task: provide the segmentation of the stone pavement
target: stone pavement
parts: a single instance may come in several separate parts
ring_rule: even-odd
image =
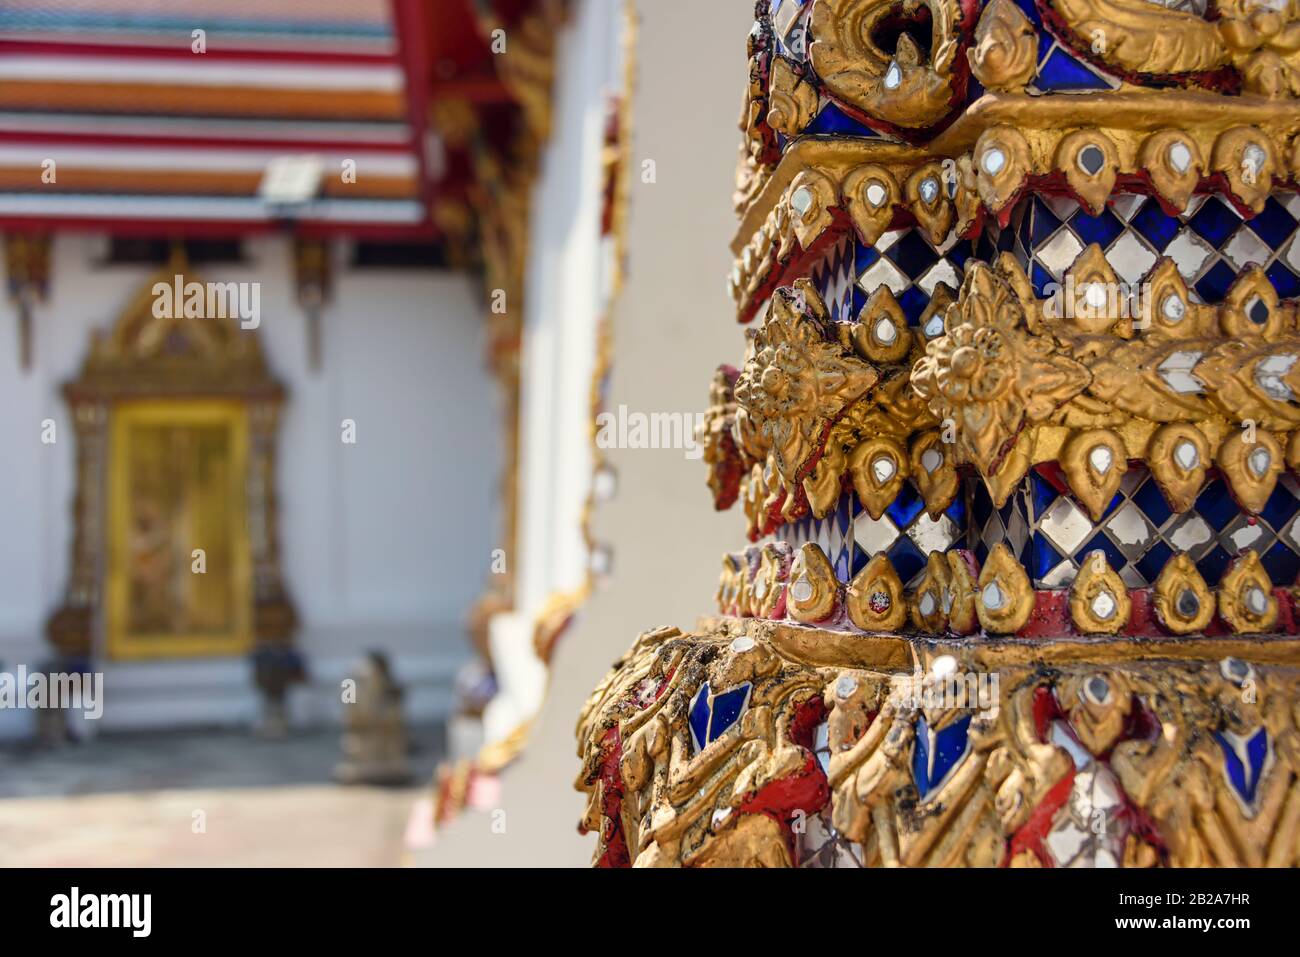
[[[413,786],[400,788],[344,787],[332,783],[331,772],[339,758],[338,731],[316,731],[273,742],[234,732],[179,733],[109,737],[48,751],[9,748],[0,750],[0,866],[398,866],[406,862],[402,842],[413,805],[424,795],[443,746],[441,728],[413,729]]]

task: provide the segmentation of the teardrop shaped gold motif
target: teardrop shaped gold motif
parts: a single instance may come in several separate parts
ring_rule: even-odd
[[[1110,139],[1098,130],[1079,130],[1064,137],[1058,146],[1055,159],[1056,166],[1064,173],[1066,181],[1093,216],[1100,215],[1114,187],[1119,165],[1117,148]]]
[[[1286,455],[1286,464],[1293,471],[1300,472],[1300,431],[1296,431],[1291,434],[1287,442]]]
[[[1147,457],[1153,475],[1166,501],[1174,512],[1183,513],[1193,505],[1204,483],[1211,458],[1209,442],[1199,429],[1188,423],[1169,423],[1156,430],[1149,441]]]
[[[1116,634],[1126,626],[1131,614],[1132,606],[1125,584],[1111,567],[1103,551],[1097,550],[1086,555],[1069,590],[1069,608],[1075,627],[1084,634]]]
[[[1254,549],[1248,549],[1235,560],[1221,579],[1218,590],[1218,608],[1220,616],[1237,633],[1256,633],[1269,631],[1277,621],[1278,603],[1273,593],[1273,586]]]
[[[818,544],[810,542],[802,545],[791,567],[786,592],[787,615],[805,624],[821,621],[830,616],[834,610],[838,589],[838,582],[829,560]]]
[[[789,207],[792,232],[802,248],[808,250],[819,235],[833,223],[832,210],[838,203],[838,187],[826,174],[814,169],[805,169],[793,180],[785,203]]]
[[[932,634],[942,634],[947,626],[946,602],[951,600],[952,574],[945,554],[937,551],[928,554],[926,570],[912,597],[910,610],[912,623],[920,631]]]
[[[889,287],[882,284],[870,296],[852,327],[852,339],[857,352],[864,358],[874,363],[884,364],[898,362],[905,358],[911,349],[912,333],[908,326],[906,317]]]
[[[738,609],[740,594],[740,584],[742,573],[742,564],[740,559],[737,555],[729,553],[723,556],[718,588],[715,594],[715,599],[719,612],[724,615],[731,615]]]
[[[846,604],[849,617],[855,625],[865,631],[896,631],[907,621],[908,609],[901,581],[885,553],[877,553],[859,572],[849,584],[846,594]]]
[[[910,469],[908,457],[902,447],[894,440],[884,437],[876,437],[865,441],[856,446],[850,454],[848,462],[849,474],[860,501],[872,518],[878,520],[897,496]]]
[[[875,165],[865,165],[856,168],[849,173],[842,185],[842,193],[846,200],[848,211],[859,237],[865,245],[872,246],[888,228],[893,218],[895,206],[900,202],[901,191],[893,175],[886,167]],[[879,202],[872,202],[874,196]]]
[[[841,479],[847,463],[847,456],[842,446],[832,439],[827,442],[822,454],[808,474],[802,479],[801,483],[813,515],[818,518],[823,518],[834,508],[843,490]]]
[[[1272,283],[1257,265],[1239,273],[1226,294],[1218,311],[1220,327],[1224,335],[1247,340],[1275,340],[1288,330],[1288,317],[1279,306],[1279,299]],[[1256,303],[1261,304],[1266,311],[1265,321],[1261,323],[1250,315],[1259,308]]]
[[[946,554],[950,575],[950,584],[944,593],[942,609],[948,620],[948,631],[958,635],[970,635],[978,629],[979,619],[977,604],[977,570],[974,556],[969,550],[953,549]]]
[[[979,588],[976,605],[979,621],[987,632],[999,634],[1014,634],[1027,623],[1035,605],[1035,595],[1024,569],[1011,553],[1005,542],[998,542],[991,551],[979,575]]]
[[[905,185],[905,194],[911,211],[921,229],[933,246],[942,245],[951,229],[955,214],[948,192],[943,168],[936,160],[918,167],[908,179]],[[933,195],[927,200],[925,194],[926,188],[933,188]]]
[[[782,609],[785,598],[786,578],[790,563],[789,553],[781,549],[774,543],[767,543],[763,547],[758,568],[752,586],[754,612],[756,616],[764,618],[776,618]]]
[[[1127,455],[1122,439],[1114,431],[1107,429],[1095,429],[1074,433],[1066,442],[1060,455],[1060,464],[1073,493],[1089,514],[1094,522],[1099,521],[1118,489],[1123,475],[1128,469]]]
[[[998,126],[984,131],[977,140],[974,152],[973,165],[976,171],[976,185],[980,197],[991,212],[998,216],[1022,189],[1031,166],[1031,153],[1029,143],[1023,134],[1012,126]]]
[[[1283,450],[1275,438],[1266,430],[1235,429],[1220,446],[1216,460],[1237,502],[1247,511],[1257,513],[1261,511],[1271,495],[1283,468]]]
[[[955,498],[960,485],[959,478],[952,454],[953,446],[944,443],[940,431],[929,431],[920,434],[912,442],[910,457],[911,476],[925,502],[926,511],[932,520],[937,520]]]
[[[1148,324],[1146,335],[1157,333],[1172,338],[1197,338],[1217,335],[1218,325],[1217,309],[1192,302],[1186,283],[1174,262],[1170,257],[1162,257],[1148,274],[1141,299],[1142,317]]]
[[[1184,210],[1201,177],[1205,161],[1194,137],[1181,130],[1165,129],[1152,134],[1144,142],[1140,150],[1139,166],[1146,170],[1158,192],[1178,210]],[[1176,164],[1174,158],[1179,158],[1180,162]]]
[[[1271,191],[1274,174],[1277,169],[1277,162],[1271,137],[1258,128],[1240,126],[1226,131],[1220,135],[1213,148],[1211,159],[1211,172],[1223,174],[1232,193],[1257,213],[1261,211]]]
[[[1024,450],[1028,442],[1017,439],[1014,445],[1004,456],[995,473],[984,476],[985,485],[997,509],[1003,507],[1026,474],[1031,464],[1030,457]]]
[[[1074,301],[1062,304],[1061,313],[1071,325],[1087,333],[1103,333],[1113,331],[1131,338],[1131,319],[1123,318],[1124,309],[1117,292],[1120,288],[1118,278],[1099,243],[1092,243],[1079,254],[1068,271],[1072,284]],[[1095,300],[1090,297],[1093,290],[1101,290],[1101,296]]]
[[[1190,556],[1185,553],[1179,553],[1167,561],[1153,588],[1153,604],[1158,619],[1164,628],[1175,634],[1187,634],[1205,631],[1213,617],[1216,605],[1214,596]]]

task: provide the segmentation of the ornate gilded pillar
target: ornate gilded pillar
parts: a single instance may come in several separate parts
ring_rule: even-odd
[[[714,613],[691,631],[646,631],[593,695],[577,726],[586,829],[597,834],[597,864],[648,866],[1289,866],[1300,858],[1300,655],[1297,574],[1300,569],[1300,313],[1298,8],[1273,1],[1163,4],[1136,0],[761,0],[751,36],[731,287],[746,343],[743,365],[718,370],[703,434],[715,507],[739,503],[749,544],[724,557]]]

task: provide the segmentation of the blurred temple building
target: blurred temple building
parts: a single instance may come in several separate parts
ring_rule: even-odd
[[[266,722],[291,726],[339,720],[339,683],[362,652],[383,651],[405,689],[408,720],[450,719],[455,755],[507,761],[522,741],[544,691],[548,650],[609,557],[589,539],[585,517],[595,491],[613,486],[591,441],[604,378],[603,318],[619,277],[627,56],[624,13],[618,0],[8,0],[0,8],[0,212],[7,294],[0,303],[0,513],[0,671],[103,671],[107,707],[97,723],[66,716],[68,733]],[[0,739],[34,735],[32,711],[0,709]]]

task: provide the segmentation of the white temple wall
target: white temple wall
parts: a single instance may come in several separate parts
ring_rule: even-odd
[[[500,460],[499,399],[485,367],[482,307],[472,278],[448,272],[350,267],[347,248],[336,244],[333,296],[323,315],[323,369],[308,370],[307,321],[293,295],[291,245],[285,238],[265,237],[245,242],[246,264],[193,267],[205,280],[261,282],[261,335],[270,368],[288,389],[279,449],[278,480],[283,570],[302,622],[297,641],[307,658],[313,681],[291,701],[297,722],[336,720],[339,682],[351,660],[370,646],[389,650],[399,679],[408,683],[410,716],[428,719],[449,710],[451,676],[469,653],[461,618],[482,588],[496,536],[496,484]],[[153,270],[148,267],[102,264],[108,244],[102,235],[57,235],[52,251],[50,296],[36,311],[33,369],[20,371],[14,304],[0,298],[0,671],[36,666],[47,654],[43,623],[63,597],[71,547],[75,438],[60,387],[81,368],[92,328],[107,329]],[[238,722],[252,718],[258,705],[245,660],[198,659],[106,665],[106,713],[96,729]],[[32,726],[32,712],[0,710],[0,737],[23,736]],[[347,417],[357,422],[357,444],[342,443],[340,424]],[[41,444],[41,421],[57,422],[57,442]]]

